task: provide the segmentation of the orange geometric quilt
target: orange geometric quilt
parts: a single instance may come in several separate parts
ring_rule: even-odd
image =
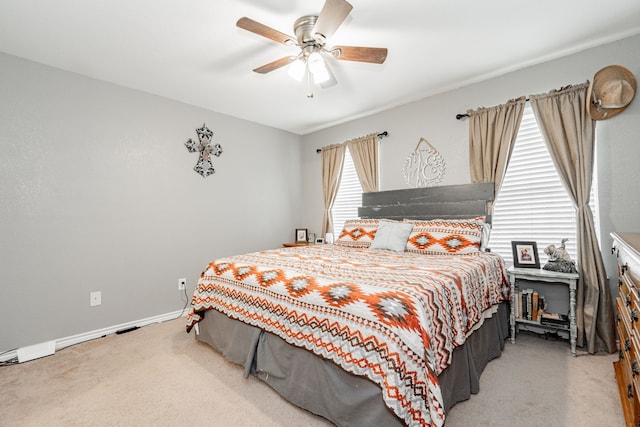
[[[188,316],[187,330],[191,329],[209,309],[215,309],[231,317],[273,333],[293,345],[304,348],[339,365],[348,372],[369,378],[381,387],[385,404],[409,425],[440,426],[444,423],[444,407],[437,377],[450,363],[453,350],[464,342],[469,333],[482,322],[485,310],[508,298],[509,289],[502,258],[492,252],[470,255],[430,255],[324,245],[312,245],[307,247],[285,248],[223,258],[211,262],[201,275],[192,299],[192,309]]]

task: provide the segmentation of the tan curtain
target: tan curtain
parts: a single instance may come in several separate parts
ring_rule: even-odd
[[[578,286],[576,311],[578,331],[577,345],[586,346],[589,353],[605,350],[611,353],[616,350],[614,320],[611,295],[593,221],[593,215],[589,205],[593,166],[595,122],[589,117],[586,108],[588,82],[580,85],[571,86],[545,94],[530,97],[532,107],[537,121],[552,156],[555,165],[577,209],[578,270],[581,275]]]
[[[345,147],[343,143],[322,148],[322,183],[324,202],[324,215],[322,229],[322,237],[328,232],[333,232],[333,227],[331,210],[333,206],[338,190],[344,161]]]
[[[505,104],[489,108],[482,108],[474,111],[469,109],[469,134],[470,172],[472,182],[493,182],[496,196],[500,189],[507,166],[519,128],[524,108],[525,96],[515,100],[511,100]]]
[[[378,152],[379,138],[377,134],[371,134],[366,136],[354,139],[346,143],[353,160],[355,169],[364,192],[375,192],[379,191],[378,162]]]

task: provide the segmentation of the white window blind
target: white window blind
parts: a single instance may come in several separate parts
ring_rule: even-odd
[[[346,149],[341,179],[339,185],[338,192],[332,210],[333,228],[334,240],[339,237],[345,221],[349,219],[353,219],[358,218],[358,209],[362,204],[362,195],[363,191],[358,178],[353,161],[348,149]]]
[[[492,231],[489,245],[492,251],[504,256],[507,267],[513,264],[511,241],[536,241],[541,267],[548,259],[543,250],[549,244],[560,245],[561,239],[568,238],[566,248],[573,260],[577,260],[576,253],[576,210],[559,177],[537,124],[531,107],[527,102],[523,115],[522,121],[505,176],[494,206]],[[596,192],[597,184],[594,174],[590,204],[598,230]]]

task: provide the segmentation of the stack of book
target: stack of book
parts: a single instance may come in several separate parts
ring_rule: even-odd
[[[559,326],[568,326],[569,322],[568,316],[564,314],[553,313],[549,313],[543,312],[540,318],[540,322],[542,325]]]
[[[525,289],[516,293],[515,315],[516,319],[523,319],[537,322],[541,313],[544,311],[545,307],[544,296],[538,294],[538,292],[531,289]]]
[[[524,289],[516,291],[514,308],[515,312],[515,318],[519,320],[525,320],[539,323],[546,326],[564,327],[568,327],[569,323],[568,316],[564,314],[552,313],[546,312],[545,297],[532,289]]]

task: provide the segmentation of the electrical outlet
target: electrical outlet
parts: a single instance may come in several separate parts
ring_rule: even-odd
[[[101,291],[97,291],[95,292],[91,292],[90,295],[90,306],[94,306],[101,305]]]
[[[178,281],[178,290],[184,290],[186,286],[186,278],[180,278]]]

